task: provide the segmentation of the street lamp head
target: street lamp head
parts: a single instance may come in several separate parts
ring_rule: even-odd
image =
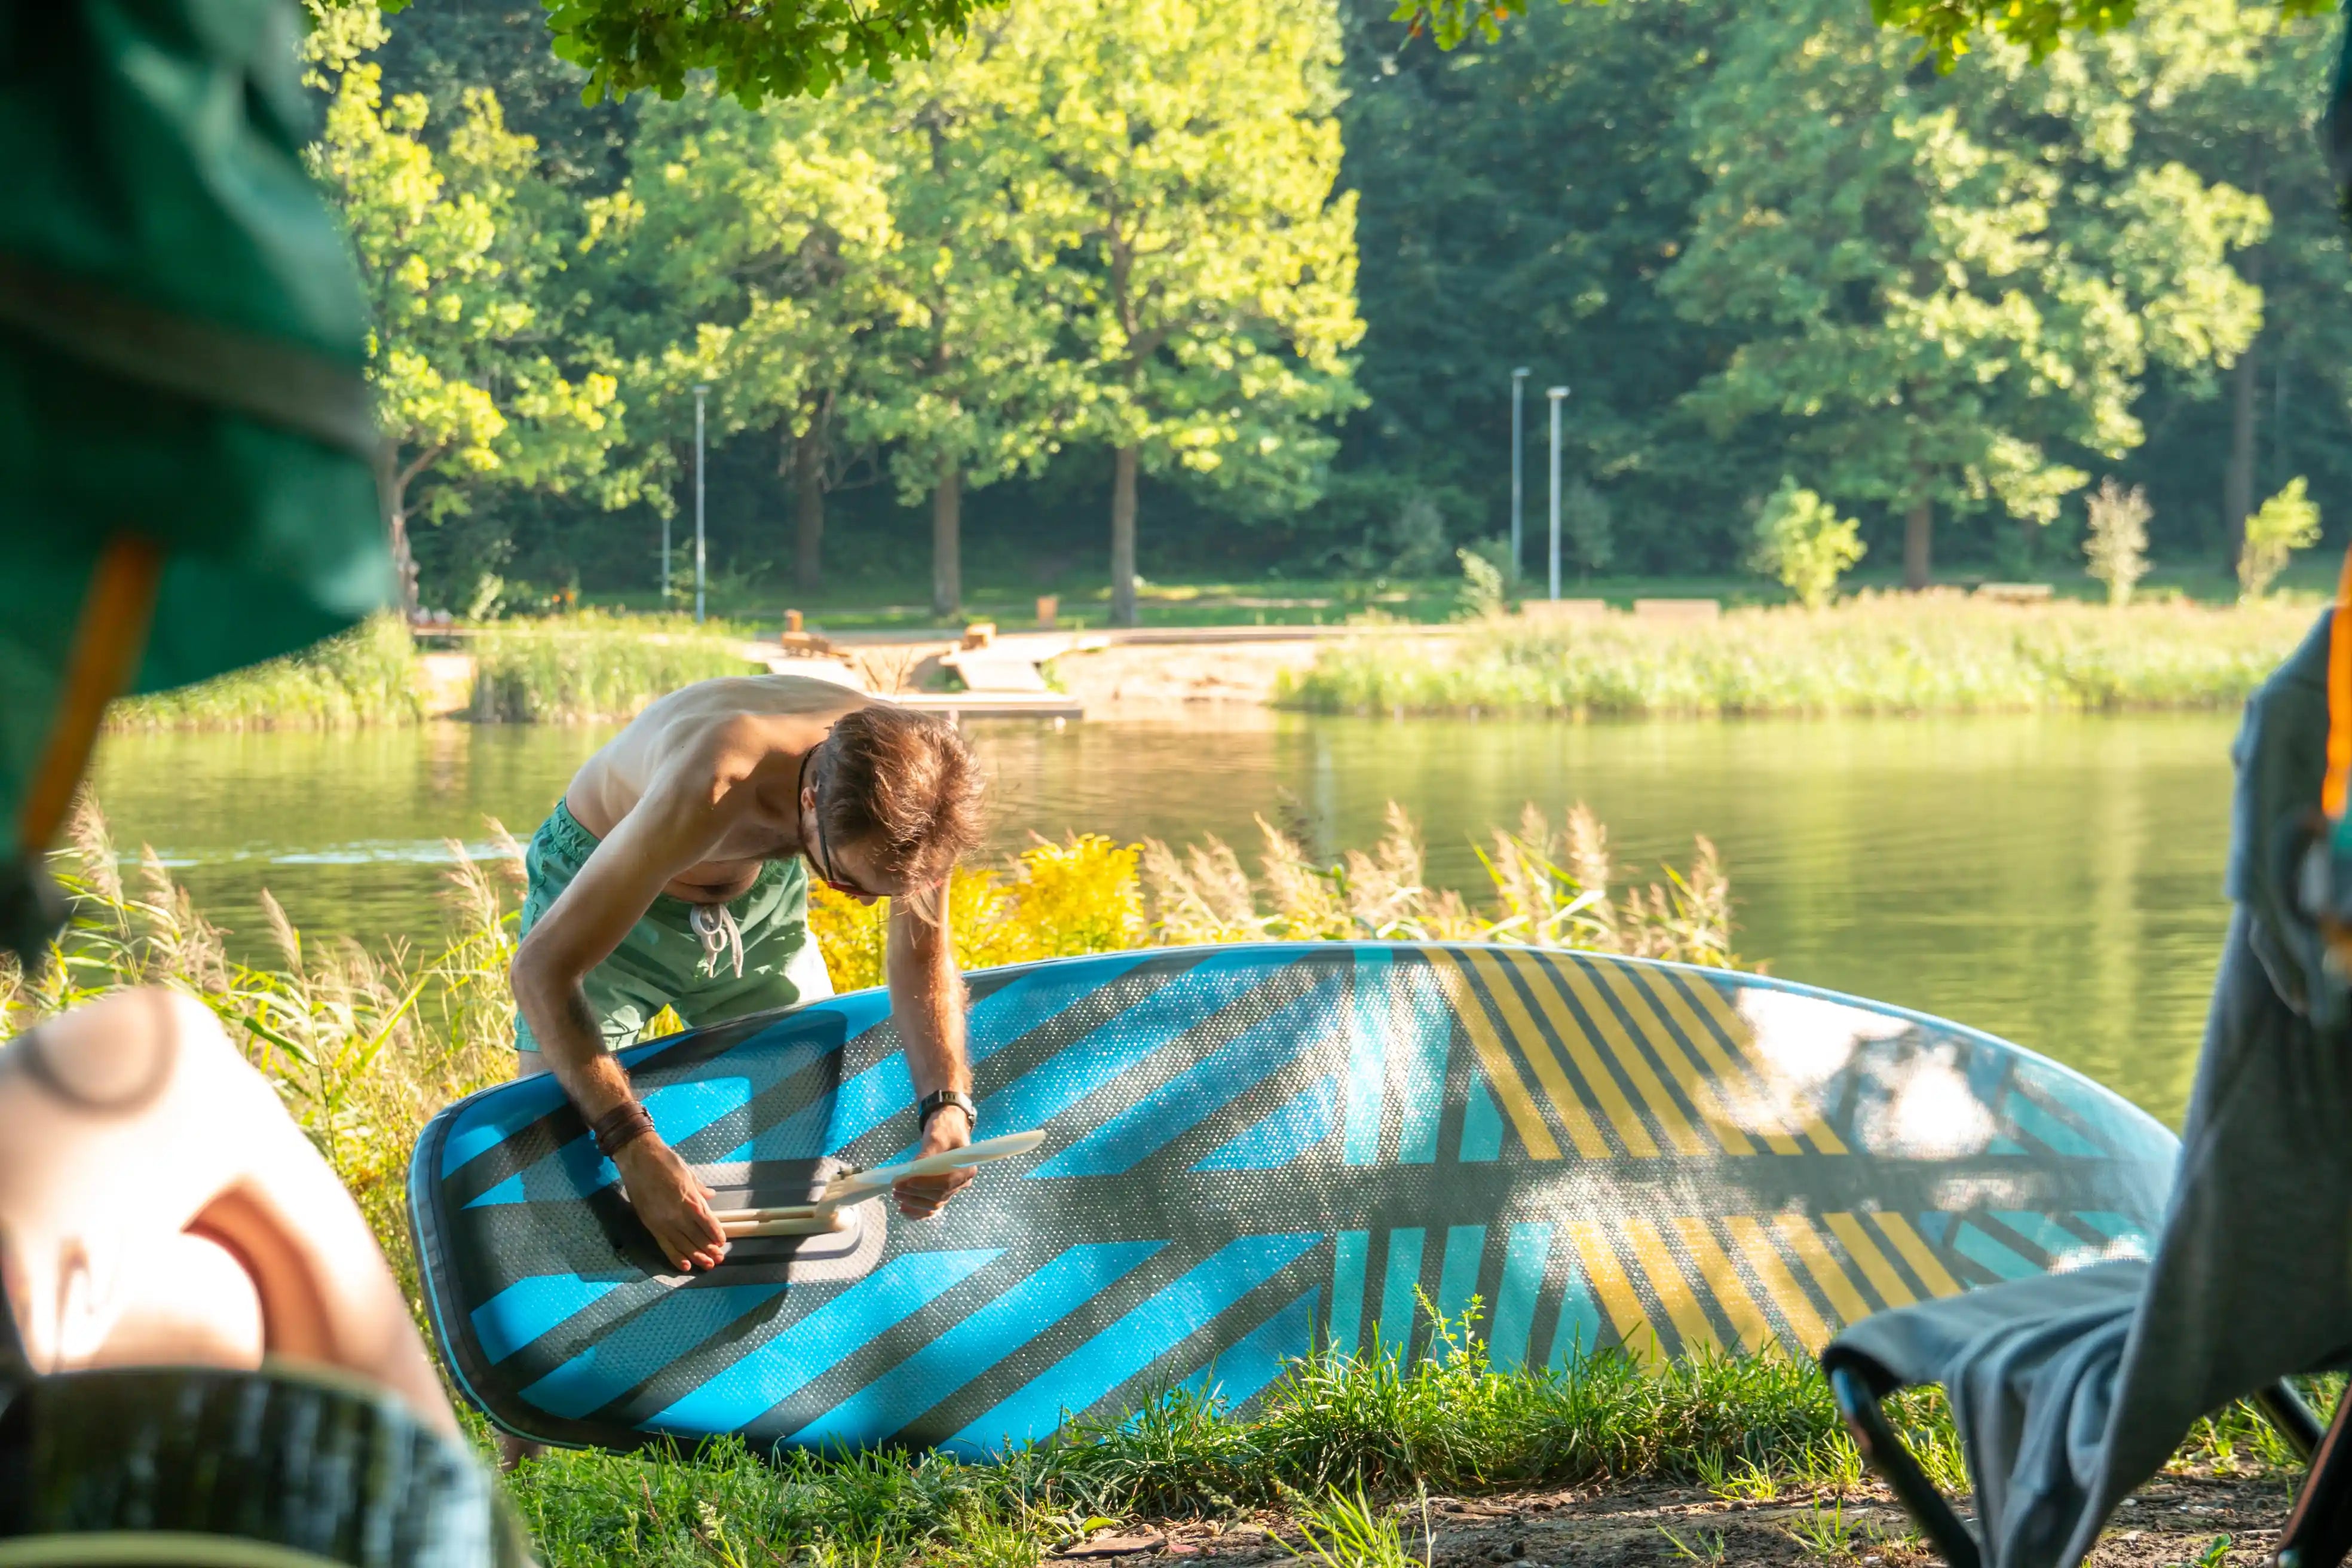
[[[1532,373],[1528,367],[1517,367],[1510,373],[1515,380],[1524,380]]]
[[[1570,396],[1570,388],[1564,385],[1551,387],[1547,389],[1547,396],[1557,401]]]
[[[694,393],[698,398],[707,395],[711,387],[707,384],[697,384],[693,388]]]

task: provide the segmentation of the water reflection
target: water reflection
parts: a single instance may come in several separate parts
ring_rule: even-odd
[[[2233,719],[2220,715],[1728,723],[1589,724],[1320,720],[1244,710],[1190,722],[980,726],[974,733],[996,780],[999,846],[1075,829],[1185,840],[1213,832],[1254,857],[1256,813],[1304,816],[1319,854],[1371,841],[1391,796],[1423,824],[1433,881],[1478,894],[1485,885],[1471,837],[1513,822],[1530,799],[1553,814],[1583,798],[1609,826],[1620,862],[1645,869],[1687,859],[1693,833],[1706,832],[1723,850],[1738,903],[1741,951],[1778,974],[1953,1017],[2050,1052],[2175,1121],[2183,1104],[2226,911],[2220,891]],[[486,816],[525,836],[607,731],[443,725],[404,733],[123,736],[109,740],[100,758],[99,788],[125,846],[152,842],[209,907],[258,935],[256,892],[268,884],[305,928],[361,934],[430,932],[444,837],[487,845]]]

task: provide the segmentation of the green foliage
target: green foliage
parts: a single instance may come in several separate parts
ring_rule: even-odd
[[[413,643],[406,629],[395,616],[383,616],[305,650],[189,687],[117,701],[108,709],[106,726],[111,730],[325,728],[418,722],[424,716]]]
[[[1808,610],[1822,610],[1833,600],[1838,579],[1865,554],[1856,521],[1838,517],[1833,506],[1813,491],[1799,487],[1793,479],[1784,476],[1778,489],[1766,500],[1756,521],[1755,568],[1781,584]]]
[[[499,623],[468,642],[477,662],[470,716],[482,722],[616,721],[632,716],[652,700],[703,679],[758,672],[738,634],[719,622],[697,626],[687,616],[628,619],[587,614],[537,621]]]
[[[2246,520],[2244,542],[2238,567],[2242,601],[2263,599],[2294,552],[2316,544],[2321,531],[2318,504],[2307,498],[2305,479],[2298,475]]]
[[[1604,495],[1581,479],[1571,481],[1561,497],[1561,521],[1563,535],[1581,573],[1587,576],[1605,570],[1614,557],[1613,510]]]
[[[2118,607],[2127,604],[2137,584],[2148,570],[2147,524],[2153,513],[2141,487],[2123,488],[2109,475],[2087,502],[2088,526],[2084,548],[2091,575],[2106,585],[2109,605]]]
[[[1372,1505],[1360,1485],[1351,1494],[1333,1488],[1318,1499],[1307,1499],[1297,1506],[1299,1542],[1294,1542],[1276,1535],[1272,1538],[1299,1563],[1320,1564],[1320,1568],[1418,1568],[1433,1559],[1424,1500],[1422,1551],[1417,1554],[1407,1547],[1395,1516]]]
[[[1879,714],[2226,707],[2243,701],[2309,628],[2309,608],[2294,605],[2227,614],[2187,605],[2138,605],[2120,612],[2066,604],[2025,608],[1971,601],[1863,596],[1819,616],[1792,608],[1733,610],[1713,623],[1669,626],[1615,616],[1584,626],[1537,626],[1507,622],[1434,647],[1356,641],[1324,651],[1307,673],[1284,681],[1278,700],[1313,711],[1389,714],[1465,712],[1594,716]]]
[[[1465,548],[1455,552],[1462,570],[1462,584],[1457,592],[1458,614],[1464,620],[1485,620],[1502,615],[1507,607],[1507,587],[1503,569],[1485,553]]]
[[[2261,295],[2229,266],[2230,252],[2262,239],[2269,221],[2262,200],[2174,163],[2137,163],[2129,156],[2138,121],[2206,63],[2184,47],[2164,81],[2133,41],[2091,42],[2045,68],[2014,45],[1991,46],[1939,78],[1916,73],[1907,48],[1824,0],[1748,13],[1728,29],[1724,63],[1685,109],[1694,154],[1712,177],[1688,242],[1661,285],[1695,319],[1732,326],[1742,339],[1726,366],[1690,393],[1686,405],[1719,431],[1766,420],[1814,464],[1828,493],[1923,518],[1995,506],[2025,524],[2046,525],[2086,475],[2067,458],[2076,449],[2118,458],[2143,439],[2131,405],[2148,361],[2195,366],[2241,353],[2259,327]],[[2204,24],[2184,5],[2165,19],[2192,34]]]
[[[436,522],[467,510],[470,489],[486,481],[562,492],[583,486],[607,508],[639,498],[643,473],[612,460],[625,441],[618,382],[598,343],[569,333],[553,279],[566,266],[559,200],[536,175],[534,142],[507,130],[497,97],[485,88],[467,90],[460,115],[437,150],[424,136],[430,108],[420,93],[384,98],[378,65],[328,46],[328,34],[312,49],[332,94],[322,138],[310,152],[310,169],[343,211],[374,316],[368,372],[388,448],[379,463],[379,484],[408,602],[415,604],[415,571],[408,539],[412,486],[432,478],[422,515]],[[342,43],[380,43],[381,30]]]

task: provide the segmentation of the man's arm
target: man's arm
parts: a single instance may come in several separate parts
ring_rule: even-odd
[[[662,774],[595,850],[521,942],[512,967],[514,996],[551,1071],[585,1120],[591,1122],[635,1098],[625,1072],[607,1050],[583,987],[586,974],[612,953],[676,873],[698,861],[715,845],[732,814],[728,785],[708,756],[685,756]],[[665,1254],[679,1268],[715,1267],[727,1251],[723,1233],[709,1211],[709,1193],[657,1134],[647,1132],[621,1148],[614,1159],[633,1207]]]
[[[904,898],[892,900],[886,962],[892,1009],[918,1097],[946,1089],[971,1093],[971,1075],[966,1050],[964,991],[957,967],[943,889],[935,922],[922,919]],[[901,1182],[893,1191],[902,1214],[910,1218],[928,1218],[973,1176],[969,1169],[944,1175]],[[926,1127],[920,1151],[926,1155],[965,1146],[971,1142],[973,1127],[959,1107],[940,1110]]]

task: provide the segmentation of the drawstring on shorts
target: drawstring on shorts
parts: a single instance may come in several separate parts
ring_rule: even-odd
[[[743,945],[740,929],[730,906],[698,905],[691,911],[689,924],[704,951],[703,967],[706,973],[715,976],[721,954],[731,949],[733,974],[739,981],[743,975]]]

